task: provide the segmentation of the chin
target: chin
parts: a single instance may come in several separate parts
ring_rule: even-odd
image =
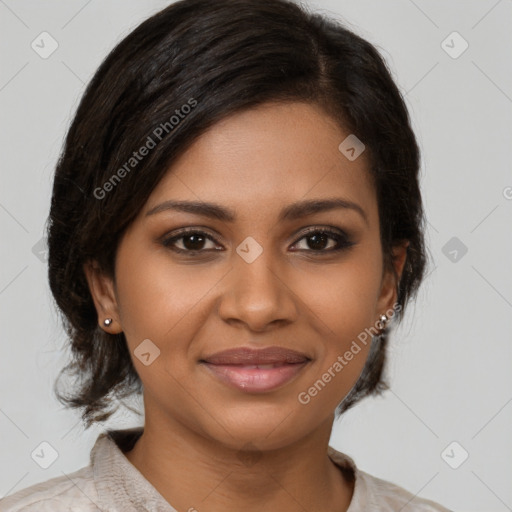
[[[297,441],[302,437],[306,436],[308,432],[302,432],[297,429],[298,420],[289,407],[276,406],[272,407],[268,406],[261,408],[255,407],[243,411],[239,406],[234,410],[222,415],[222,421],[213,425],[219,437],[215,436],[219,441],[233,449],[239,449],[247,444],[251,444],[260,449],[269,450],[281,448]],[[301,428],[306,427],[305,423],[301,420]]]

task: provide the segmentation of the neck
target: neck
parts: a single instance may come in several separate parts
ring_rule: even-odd
[[[243,450],[229,448],[174,421],[169,424],[169,417],[164,423],[146,415],[144,431],[132,450],[125,453],[126,457],[175,509],[191,511],[206,509],[210,512],[229,512],[242,509],[248,512],[260,512],[262,508],[290,512],[302,512],[306,510],[347,511],[353,494],[353,483],[347,481],[340,470],[326,454],[332,426],[332,416],[306,438],[277,449],[259,451],[249,442]]]

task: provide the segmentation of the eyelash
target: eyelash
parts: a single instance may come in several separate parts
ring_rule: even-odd
[[[302,240],[316,234],[326,235],[337,242],[337,247],[329,249],[314,250],[312,249],[303,249],[298,252],[304,251],[309,253],[313,253],[320,256],[343,251],[355,245],[346,234],[325,228],[314,227],[307,230],[293,245],[295,245]],[[188,250],[172,247],[172,244],[181,239],[193,235],[198,235],[211,241],[218,245],[220,245],[213,237],[202,231],[193,228],[183,230],[178,234],[168,238],[164,238],[161,242],[164,246],[177,253],[182,254],[194,255],[206,252],[210,252],[212,250]],[[213,249],[216,251],[219,249]]]

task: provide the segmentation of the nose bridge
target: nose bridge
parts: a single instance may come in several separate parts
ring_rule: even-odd
[[[237,249],[237,256],[233,255],[234,260],[233,265],[233,271],[236,275],[234,280],[243,287],[239,290],[244,292],[250,290],[258,294],[262,293],[266,294],[277,290],[270,290],[277,287],[275,267],[276,267],[275,261],[271,261],[275,258],[270,248],[264,249],[255,241],[248,240],[239,245]]]
[[[277,320],[292,320],[295,313],[294,302],[290,291],[283,281],[284,277],[278,275],[278,268],[280,264],[275,260],[276,256],[270,248],[266,248],[251,237],[247,237],[233,252],[233,265],[228,277],[226,292],[223,296],[219,311],[224,320],[232,320],[236,319],[245,323],[253,329],[262,329],[268,324]]]

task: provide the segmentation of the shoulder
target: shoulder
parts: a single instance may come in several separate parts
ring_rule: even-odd
[[[89,465],[67,475],[53,478],[18,491],[0,500],[0,511],[5,512],[98,512],[97,501],[97,494],[94,482],[92,467]]]
[[[359,469],[351,457],[328,446],[328,455],[341,470],[348,479],[354,481],[354,491],[351,503],[347,512],[364,512],[368,511],[391,512],[398,510],[402,512],[453,512],[434,501],[418,497],[405,489],[393,483],[371,475]]]
[[[379,505],[379,510],[391,512],[397,510],[404,512],[453,512],[443,506],[433,501],[418,497],[407,490],[391,482],[379,478],[358,469],[356,477],[360,480],[360,484],[364,483],[369,501],[370,505]],[[381,508],[385,504],[388,508]]]

